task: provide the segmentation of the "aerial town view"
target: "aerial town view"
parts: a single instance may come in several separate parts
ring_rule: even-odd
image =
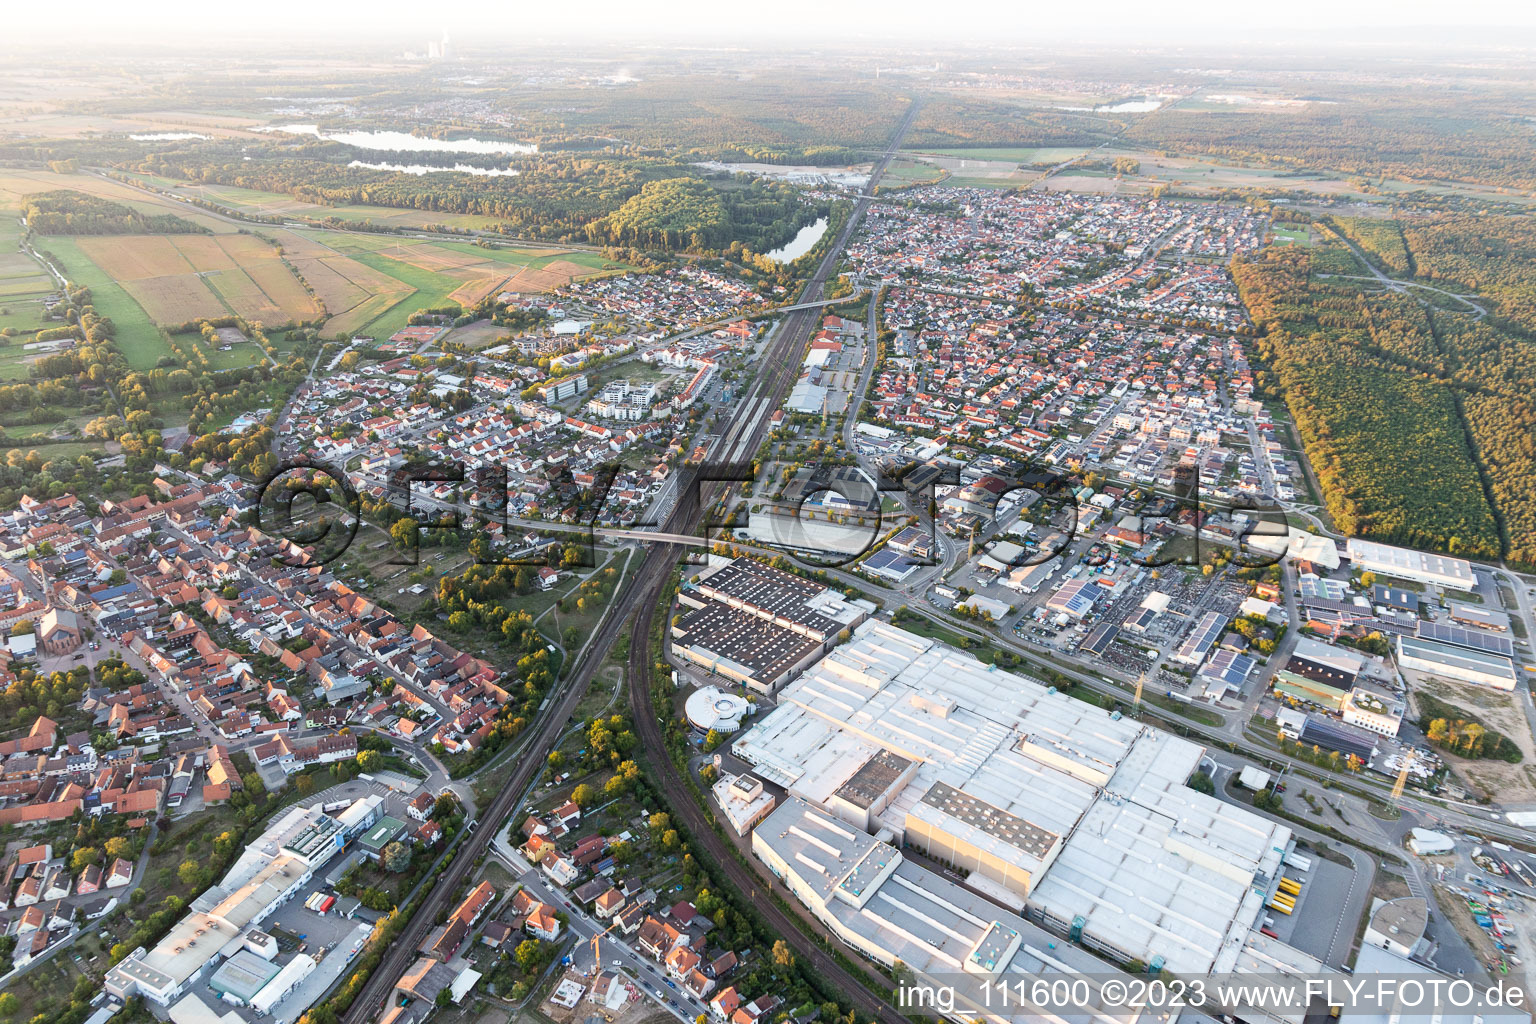
[[[1031,10],[996,3],[742,6],[594,1],[574,9],[456,0],[438,6],[109,4],[7,11],[0,84],[0,1024],[1414,1024],[1531,1024],[1536,957],[1536,8],[1487,0],[1447,8],[1360,0],[1260,9],[1187,2]]]

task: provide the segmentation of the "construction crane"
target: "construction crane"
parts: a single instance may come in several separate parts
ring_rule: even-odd
[[[591,941],[591,948],[594,960],[594,977],[602,966],[602,961],[600,951],[600,939],[617,927],[617,921],[613,921],[603,932],[593,934]]]
[[[1142,700],[1143,689],[1146,677],[1146,672],[1144,668],[1138,676],[1136,685],[1135,698],[1135,707],[1139,710]]]
[[[1398,775],[1391,794],[1391,799],[1395,802],[1399,801],[1402,797],[1410,769],[1413,764],[1415,753],[1412,747],[1405,752],[1403,763]]]

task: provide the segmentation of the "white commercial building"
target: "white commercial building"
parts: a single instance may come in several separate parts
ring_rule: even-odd
[[[1427,856],[1448,854],[1454,851],[1455,845],[1453,840],[1450,836],[1437,831],[1414,827],[1411,831],[1408,844],[1412,852],[1420,856]]]
[[[250,1006],[259,1014],[266,1014],[300,984],[317,967],[317,961],[306,954],[300,953],[287,963],[279,973],[264,985],[251,1001]]]
[[[1457,680],[1504,690],[1512,690],[1517,686],[1518,679],[1512,660],[1504,656],[1465,648],[1424,638],[1398,635],[1398,663],[1401,668],[1419,671],[1445,679]]]
[[[737,835],[746,835],[753,827],[770,813],[775,805],[775,798],[766,789],[761,780],[749,774],[736,775],[722,775],[711,788],[712,794]]]
[[[1006,1022],[1024,1019],[1056,1021],[1060,1024],[1135,1024],[1145,1011],[1154,1020],[1155,1012],[1130,1008],[1093,1012],[1034,1006],[1027,1001],[1032,981],[1095,974],[1094,988],[1110,973],[1102,962],[935,873],[906,860],[898,849],[796,799],[784,802],[753,834],[753,852],[841,941],[884,966],[900,962],[915,975],[915,987],[935,978],[955,1000],[946,1016],[956,1020]],[[999,985],[1025,998],[1002,1008],[996,994]],[[935,1005],[917,1008],[925,1015],[940,1016],[944,1008]]]
[[[281,815],[263,835],[250,844],[218,885],[210,887],[189,904],[188,912],[153,949],[137,948],[108,972],[103,984],[108,993],[124,1001],[137,993],[165,1008],[208,968],[245,948],[247,930],[264,920],[295,895],[305,891],[315,871],[378,818],[382,797],[371,795],[355,802],[335,817],[324,812],[321,806],[293,807]]]
[[[1346,550],[1354,568],[1383,575],[1437,585],[1451,589],[1469,591],[1475,587],[1476,581],[1470,563],[1463,559],[1413,550],[1356,538],[1347,540]]]
[[[1343,722],[1387,737],[1395,737],[1398,733],[1405,710],[1403,703],[1371,690],[1354,687],[1343,702]]]
[[[691,726],[704,731],[717,730],[723,733],[733,732],[740,727],[742,721],[750,712],[752,705],[743,697],[723,691],[716,687],[706,686],[696,690],[687,697],[685,704],[685,715]]]
[[[732,747],[765,778],[838,819],[857,834],[875,833],[965,871],[969,887],[1123,960],[1157,961],[1176,973],[1233,970],[1290,840],[1289,828],[1195,791],[1185,784],[1199,766],[1202,748],[1054,691],[1042,683],[984,665],[968,654],[873,620],[781,692],[778,705]],[[783,807],[758,827],[753,842],[774,828]]]

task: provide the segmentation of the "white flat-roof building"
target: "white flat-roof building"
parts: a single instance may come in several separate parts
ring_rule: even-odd
[[[753,832],[753,851],[841,941],[888,967],[898,960],[919,979],[935,978],[954,993],[953,1019],[994,1021],[1049,1020],[1064,1024],[1130,1024],[1142,1018],[1137,1009],[1095,1012],[1036,1007],[1015,1000],[1005,1009],[986,994],[1000,984],[1026,997],[1032,980],[1053,975],[1096,975],[1094,987],[1110,972],[1104,963],[933,872],[904,859],[899,849],[794,798],[784,803]],[[916,1007],[925,1014],[940,1015],[938,1007]]]
[[[723,733],[735,732],[751,709],[751,704],[743,697],[723,691],[716,687],[706,686],[698,689],[689,695],[685,702],[685,715],[691,726],[704,731],[717,730]]]
[[[1398,733],[1406,709],[1404,704],[1383,694],[1356,686],[1350,692],[1343,703],[1343,721],[1347,724],[1389,737],[1395,737]]]
[[[745,835],[760,821],[770,813],[775,805],[774,796],[766,790],[761,780],[748,774],[736,775],[727,774],[720,777],[711,788],[712,794],[737,835]]]
[[[1232,971],[1264,899],[1266,880],[1275,876],[1292,835],[1288,827],[1192,790],[1184,783],[1198,767],[1202,749],[1176,737],[1147,729],[1068,841],[1059,857],[1030,896],[1030,913],[1057,929],[1077,932],[1084,944],[1120,959],[1158,960],[1176,975]]]
[[[1475,588],[1476,581],[1470,564],[1467,560],[1379,543],[1359,538],[1352,538],[1347,541],[1346,551],[1355,568],[1379,574],[1433,584],[1452,589],[1469,591]]]
[[[733,744],[733,751],[766,778],[863,834],[877,833],[968,872],[967,885],[1125,960],[1160,958],[1171,971],[1200,973],[1235,962],[1290,838],[1289,828],[1186,787],[1203,748],[1059,693],[1039,682],[985,665],[969,655],[874,619],[780,693],[778,707]],[[772,828],[777,811],[757,831]]]
[[[1512,660],[1505,656],[1465,648],[1424,638],[1398,635],[1398,663],[1400,667],[1420,671],[1446,679],[1458,680],[1503,690],[1512,690],[1517,686],[1518,678]]]
[[[343,845],[377,818],[383,798],[373,794],[356,802],[333,818],[318,805],[289,808],[260,837],[249,845],[219,884],[208,888],[188,905],[188,912],[153,949],[138,948],[108,971],[103,984],[109,994],[124,1000],[137,993],[162,1006],[169,1006],[208,967],[245,949],[245,933],[306,887],[316,869],[324,865]]]

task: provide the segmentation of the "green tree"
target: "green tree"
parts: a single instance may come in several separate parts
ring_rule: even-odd
[[[409,868],[411,860],[411,853],[409,848],[397,840],[386,845],[381,854],[383,863],[386,870],[396,873],[401,873]]]
[[[182,884],[190,888],[201,888],[204,875],[202,865],[196,860],[189,859],[182,862],[177,871],[177,876]]]
[[[403,551],[413,550],[417,544],[418,530],[418,523],[412,518],[407,517],[398,520],[390,526],[390,536],[396,547]]]
[[[541,944],[532,938],[520,943],[516,948],[514,956],[518,964],[526,971],[531,971],[538,966],[542,958],[542,951]]]

